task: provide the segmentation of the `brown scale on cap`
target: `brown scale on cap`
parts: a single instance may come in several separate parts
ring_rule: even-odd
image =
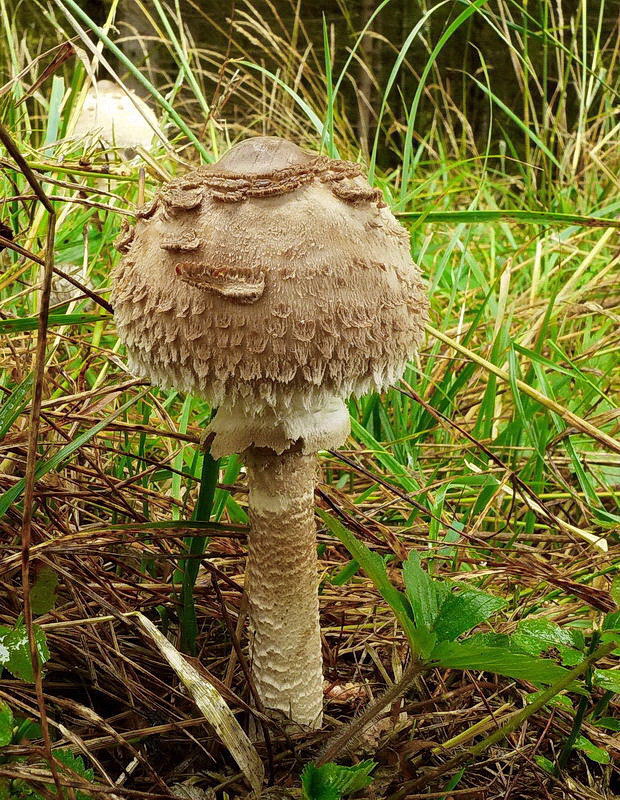
[[[400,376],[423,331],[428,307],[419,271],[411,260],[408,234],[384,205],[379,191],[369,186],[361,174],[361,165],[307,153],[287,140],[259,136],[237,144],[215,164],[202,167],[169,183],[149,205],[139,211],[133,238],[124,233],[119,246],[126,254],[116,272],[114,301],[119,332],[127,346],[132,370],[157,384],[190,392],[226,409],[237,419],[258,416],[266,422],[257,438],[255,429],[242,432],[223,410],[215,424],[214,452],[238,452],[252,443],[282,451],[292,444],[292,435],[304,439],[304,425],[309,425],[307,450],[335,445],[347,433],[342,398],[384,388]],[[326,408],[332,408],[334,431],[316,416]]]

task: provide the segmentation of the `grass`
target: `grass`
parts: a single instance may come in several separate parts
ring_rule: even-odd
[[[442,4],[425,2],[401,45],[394,42],[385,86],[369,73],[378,98],[369,141],[358,140],[347,87],[360,81],[367,38],[392,6],[384,2],[350,42],[338,42],[328,24],[312,48],[300,12],[291,27],[245,3],[221,29],[230,41],[225,53],[194,42],[178,13],[159,3],[148,4],[152,26],[172,66],[139,79],[167,121],[166,140],[133,164],[69,138],[87,70],[65,50],[45,51],[70,37],[109,58],[117,41],[112,10],[102,32],[72,0],[39,6],[51,35],[22,37],[20,16],[0,0],[0,23],[7,46],[0,57],[0,119],[56,211],[54,261],[60,270],[85,264],[91,294],[39,313],[49,218],[16,159],[0,149],[0,219],[15,235],[0,255],[2,359],[0,421],[0,622],[16,626],[25,607],[18,570],[36,586],[45,566],[59,577],[52,604],[34,620],[47,634],[51,657],[34,683],[3,673],[0,700],[12,707],[17,729],[50,721],[0,750],[0,789],[27,776],[39,787],[80,781],[48,757],[51,746],[86,755],[100,785],[115,783],[113,793],[162,792],[189,779],[203,789],[240,793],[244,781],[160,653],[130,614],[140,609],[177,645],[199,657],[196,663],[239,717],[247,713],[249,696],[243,670],[245,486],[238,459],[227,459],[199,497],[203,465],[198,441],[212,411],[199,401],[149,388],[126,372],[112,317],[96,300],[109,298],[109,274],[118,257],[111,243],[143,191],[148,201],[165,175],[217,157],[234,140],[249,133],[272,132],[353,160],[366,157],[372,177],[411,233],[412,250],[429,283],[433,311],[425,345],[398,388],[351,402],[353,436],[339,452],[321,454],[324,478],[316,503],[382,558],[388,578],[400,590],[408,554],[418,550],[431,577],[496,595],[506,606],[477,632],[513,635],[526,622],[556,623],[567,634],[584,637],[586,695],[556,691],[546,707],[531,680],[502,678],[482,667],[429,669],[396,692],[407,666],[407,640],[372,576],[325,524],[320,529],[322,628],[325,646],[327,723],[323,733],[286,738],[276,726],[258,750],[277,784],[298,787],[302,766],[326,747],[336,761],[374,758],[377,796],[397,796],[402,783],[412,791],[486,797],[606,797],[618,792],[618,696],[595,676],[617,664],[607,651],[596,666],[587,661],[605,618],[619,603],[618,535],[620,467],[618,397],[619,213],[618,28],[606,25],[613,3],[582,1],[561,19],[555,3],[478,2],[456,4],[448,25],[430,40]],[[482,48],[475,73],[461,78],[487,110],[490,123],[482,142],[468,124],[469,95],[460,104],[441,67],[441,51],[474,20],[492,33],[514,72],[515,95],[510,105],[494,86],[495,66]],[[340,750],[325,742],[387,689],[391,705]],[[428,52],[416,94],[402,99],[397,90],[417,47]],[[33,362],[40,320],[45,321],[44,375],[39,380]],[[28,565],[23,519],[28,490],[34,495]],[[534,703],[507,733],[501,726]],[[477,752],[470,760],[460,758],[464,744]]]

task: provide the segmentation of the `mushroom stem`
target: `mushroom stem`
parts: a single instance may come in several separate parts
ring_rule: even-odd
[[[251,652],[256,688],[266,708],[279,710],[298,724],[319,728],[322,723],[322,663],[318,595],[318,576],[314,511],[314,491],[317,474],[316,455],[306,455],[293,449],[279,455],[266,448],[250,448],[243,453],[248,477],[251,531],[249,537],[246,577],[251,635]]]

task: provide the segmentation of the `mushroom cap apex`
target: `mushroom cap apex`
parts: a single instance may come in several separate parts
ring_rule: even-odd
[[[92,88],[96,91],[115,92],[122,96],[123,93],[122,88],[116,83],[110,80],[106,79],[96,80],[96,83],[94,83]]]
[[[208,168],[210,173],[223,173],[231,175],[264,175],[296,165],[304,165],[316,159],[316,155],[305,151],[297,145],[285,139],[273,136],[256,136],[239,142],[215,163]]]

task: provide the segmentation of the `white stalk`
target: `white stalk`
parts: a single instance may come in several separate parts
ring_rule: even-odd
[[[251,531],[249,537],[246,577],[251,635],[251,656],[256,687],[265,708],[281,711],[294,722],[314,728],[322,725],[323,683],[318,594],[318,571],[314,514],[314,490],[317,473],[317,457],[290,450],[280,455],[266,449],[252,448],[244,454],[248,478]]]

